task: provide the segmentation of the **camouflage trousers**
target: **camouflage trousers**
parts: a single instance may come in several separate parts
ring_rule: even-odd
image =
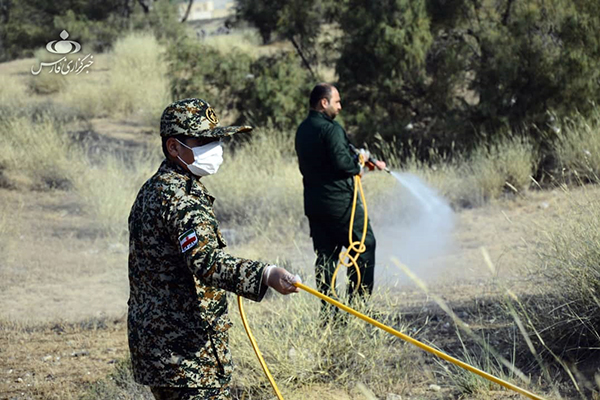
[[[156,400],[230,400],[231,398],[229,384],[221,388],[212,389],[194,388],[166,387],[151,387],[151,391]]]

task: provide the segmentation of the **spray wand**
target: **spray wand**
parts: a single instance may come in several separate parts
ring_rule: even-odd
[[[380,161],[372,156],[370,156],[368,160],[365,161],[365,165],[371,170],[373,170],[375,167],[376,169],[376,163]],[[391,174],[391,171],[389,170],[390,169],[386,167],[382,170],[390,174]]]
[[[369,158],[366,160],[364,160],[365,166],[367,166],[371,171],[377,168],[377,163],[380,161],[373,156],[369,154]],[[361,150],[360,150],[353,145],[349,144],[350,148],[357,156],[361,155]],[[386,166],[383,170],[389,174],[391,174],[391,171]]]

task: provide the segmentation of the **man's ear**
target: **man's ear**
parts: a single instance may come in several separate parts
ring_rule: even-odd
[[[179,154],[179,143],[176,138],[171,137],[167,139],[166,146],[167,151],[170,156],[174,159],[176,159]]]
[[[329,105],[329,100],[326,98],[322,98],[321,100],[320,98],[320,103],[321,109],[326,110]]]

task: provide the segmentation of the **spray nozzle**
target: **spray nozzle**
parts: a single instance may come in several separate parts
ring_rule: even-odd
[[[366,159],[366,164],[371,164],[373,167],[374,168],[379,160],[372,156],[371,155],[367,161]],[[383,170],[388,173],[391,174],[391,171],[388,169],[390,168],[385,167]]]

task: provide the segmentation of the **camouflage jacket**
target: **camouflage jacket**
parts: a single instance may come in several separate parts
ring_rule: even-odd
[[[130,297],[128,304],[128,336],[135,381],[150,386],[173,387],[218,388],[230,380],[233,367],[228,344],[228,330],[231,326],[227,311],[226,290],[260,302],[267,289],[262,283],[262,274],[266,264],[230,256],[222,250],[227,245],[219,229],[212,207],[214,199],[198,179],[175,164],[165,160],[155,175],[143,185],[131,210],[129,218],[130,245],[129,264]]]

